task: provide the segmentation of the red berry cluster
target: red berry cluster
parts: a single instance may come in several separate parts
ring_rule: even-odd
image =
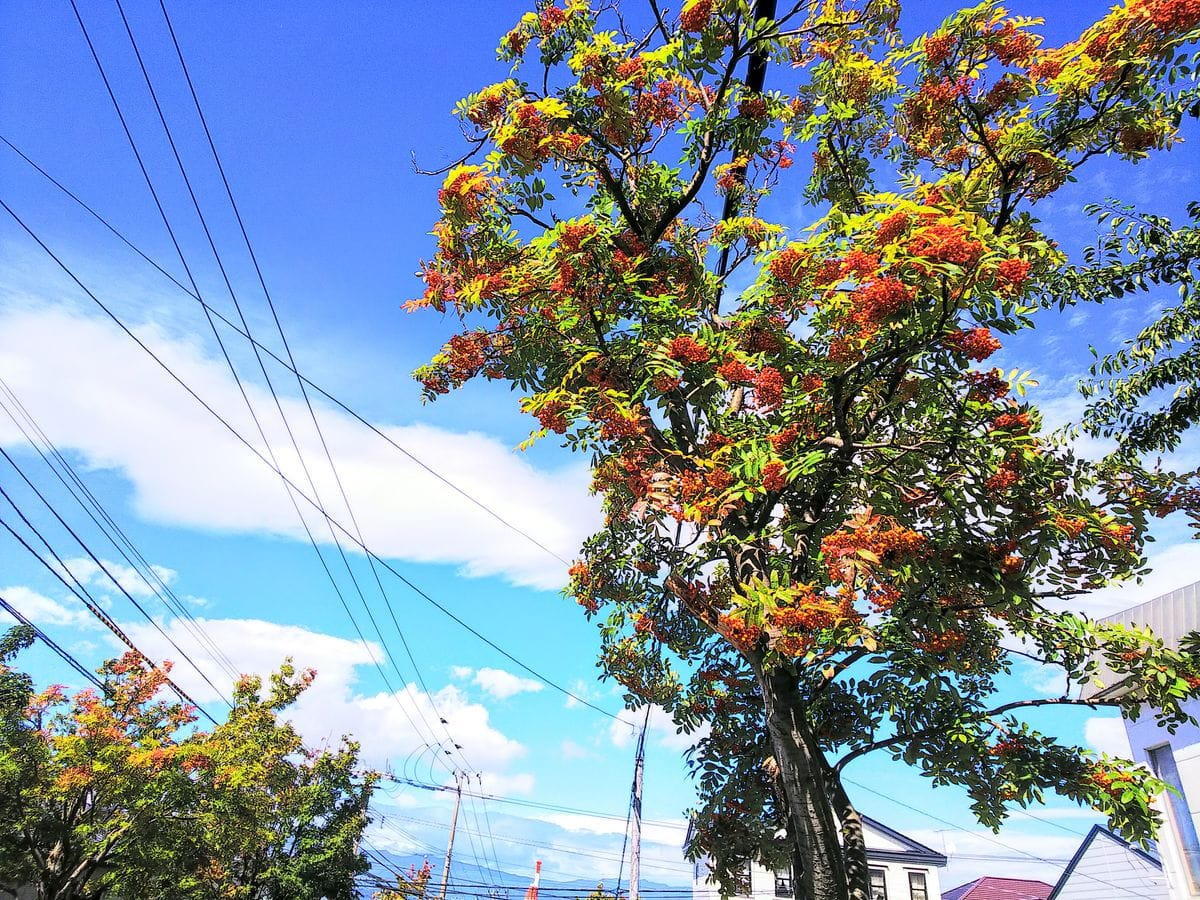
[[[943,343],[975,361],[983,361],[1001,348],[1001,344],[987,328],[977,328],[964,331],[957,331],[946,335],[943,339]]]
[[[710,354],[708,349],[687,334],[673,338],[668,347],[668,356],[672,359],[687,365],[700,364],[708,361]]]

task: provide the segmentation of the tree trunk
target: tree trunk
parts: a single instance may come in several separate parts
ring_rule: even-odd
[[[839,774],[827,769],[826,781],[834,810],[841,824],[841,846],[851,900],[870,900],[870,880],[862,818],[844,790]],[[823,758],[820,762],[825,765]]]
[[[796,688],[795,677],[779,669],[764,670],[757,660],[753,665],[763,694],[768,731],[779,771],[779,780],[786,798],[793,842],[804,863],[801,871],[794,874],[801,887],[797,894],[805,900],[868,900],[868,894],[850,892],[837,823],[825,778],[828,769],[803,718],[803,702]]]

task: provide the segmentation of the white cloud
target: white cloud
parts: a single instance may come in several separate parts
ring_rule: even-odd
[[[1072,607],[1093,616],[1106,616],[1143,603],[1200,579],[1200,542],[1190,541],[1185,543],[1170,545],[1148,555],[1150,572],[1141,582],[1131,581],[1115,584],[1090,593],[1071,603]]]
[[[536,785],[536,777],[530,773],[522,773],[506,774],[494,772],[482,772],[481,786],[484,793],[500,796],[513,796],[528,795],[533,793]]]
[[[596,681],[588,682],[577,678],[570,686],[570,694],[564,699],[564,708],[573,708],[580,705],[581,699],[591,702],[605,699],[604,691],[598,690],[600,684]],[[621,693],[621,687],[614,683],[613,688],[608,692],[608,696],[615,696]]]
[[[1040,664],[1018,658],[1020,677],[1023,683],[1040,696],[1049,698],[1062,696],[1065,692],[1069,693],[1071,687],[1068,683],[1064,669],[1060,666],[1049,664]]]
[[[657,705],[652,705],[648,722],[648,734],[653,742],[664,749],[683,751],[693,746],[710,731],[706,722],[696,732],[680,733],[669,713]],[[613,745],[619,749],[631,746],[645,718],[646,713],[644,708],[636,711],[622,710],[609,726],[609,736]]]
[[[1132,754],[1123,719],[1117,717],[1091,717],[1085,721],[1085,743],[1090,749],[1113,756],[1129,759]]]
[[[76,608],[71,608],[41,594],[22,586],[0,587],[0,596],[4,597],[14,608],[31,621],[38,625],[64,625],[79,628],[99,627],[99,623],[81,604]],[[2,613],[7,616],[7,612]]]
[[[567,738],[560,743],[560,751],[561,755],[564,760],[575,760],[588,758],[594,755],[591,752],[571,739]]]
[[[527,752],[523,745],[501,733],[491,723],[487,707],[470,702],[462,691],[450,684],[428,696],[411,683],[390,692],[364,692],[359,685],[359,671],[375,659],[386,666],[386,658],[377,645],[362,643],[297,627],[250,619],[196,619],[196,623],[222,648],[239,672],[267,676],[290,654],[298,668],[316,668],[318,677],[288,714],[310,745],[334,744],[346,733],[361,743],[361,761],[369,767],[391,768],[404,777],[439,780],[447,769],[434,762],[442,743],[449,748],[448,735],[463,749],[453,752],[451,764],[476,771],[511,790],[532,790],[532,776],[506,771]],[[222,705],[215,693],[189,665],[180,662],[172,674],[180,686],[217,715]],[[154,659],[172,659],[178,655],[151,625],[136,625],[127,629],[133,641]],[[227,689],[232,680],[212,660],[197,655],[192,657],[213,683]],[[176,619],[165,626],[166,632],[183,647],[197,646],[182,624]]]
[[[498,699],[506,699],[521,693],[536,692],[541,691],[544,686],[541,682],[531,679],[520,677],[500,669],[484,667],[475,672],[473,682],[483,689],[488,694]]]
[[[99,565],[89,557],[76,557],[63,560],[63,565],[69,577],[73,577],[86,586],[91,586],[111,590],[115,588],[138,598],[152,596],[161,589],[160,583],[169,586],[178,575],[174,570],[158,565],[151,565],[151,572],[145,579],[140,572],[128,565],[101,558]]]
[[[302,539],[303,531],[279,479],[112,324],[44,304],[39,308],[9,308],[0,314],[0,373],[59,449],[78,451],[88,467],[117,470],[131,483],[136,510],[148,521],[232,533],[264,533]],[[343,413],[315,403],[324,435],[369,546],[382,556],[424,562],[457,564],[470,576],[500,575],[519,585],[550,589],[565,582],[564,565],[445,485]],[[568,560],[599,522],[598,501],[587,494],[587,467],[582,462],[554,472],[538,469],[512,449],[487,436],[416,425],[379,427],[384,433],[503,517]],[[263,445],[227,370],[193,341],[169,337],[155,325],[135,330],[176,373],[256,447]],[[335,518],[348,520],[303,401],[284,395],[282,403],[324,503]],[[312,494],[267,391],[248,381],[247,390],[285,474]],[[328,530],[304,500],[298,500],[319,540],[329,540]],[[0,442],[11,447],[24,441],[9,421],[0,419]],[[276,383],[289,390],[293,384],[280,375]]]
[[[625,820],[610,816],[596,816],[577,813],[546,813],[542,819],[574,834],[606,834],[623,835],[625,831]],[[677,847],[682,845],[687,828],[686,820],[664,821],[651,821],[643,820],[641,829],[643,840],[648,842]]]

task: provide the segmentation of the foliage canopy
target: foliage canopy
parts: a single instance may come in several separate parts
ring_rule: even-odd
[[[272,676],[267,691],[257,677],[244,677],[238,684],[229,718],[209,732],[193,730],[194,710],[161,697],[170,665],[154,668],[133,652],[102,666],[103,693],[87,689],[69,698],[58,684],[36,693],[29,677],[10,667],[11,656],[32,641],[32,633],[15,628],[0,640],[0,889],[11,892],[24,885],[34,884],[39,900],[90,900],[110,895],[126,898],[241,898],[321,898],[349,900],[357,896],[353,877],[368,868],[358,848],[374,777],[356,774],[357,744],[345,740],[337,750],[306,750],[291,724],[277,717],[309,686],[314,672],[297,673],[289,662]]]
[[[1100,809],[1131,839],[1146,841],[1155,821],[1147,800],[1158,784],[1127,762],[1098,757],[1038,731],[1022,713],[1042,705],[1078,703],[1069,686],[1088,683],[1104,665],[1131,687],[1108,701],[1134,716],[1147,704],[1168,728],[1188,718],[1179,704],[1200,692],[1200,665],[1144,633],[1087,619],[1073,601],[1090,590],[1139,571],[1149,519],[1195,502],[1176,478],[1142,470],[1137,451],[1102,464],[1078,457],[1065,437],[1043,434],[1030,374],[987,367],[1002,337],[1033,327],[1037,314],[1106,264],[1097,258],[1072,274],[1030,210],[1096,155],[1135,161],[1177,142],[1181,117],[1198,99],[1185,47],[1197,37],[1200,8],[1193,0],[1129,0],[1061,47],[1043,47],[1037,21],[986,1],[953,14],[932,33],[905,41],[896,2],[688,0],[676,18],[651,1],[645,11],[574,0],[537,4],[500,43],[514,76],[463,99],[457,110],[474,150],[446,176],[424,295],[408,306],[456,313],[465,327],[417,374],[430,400],[476,377],[505,380],[523,392],[522,407],[571,448],[590,453],[607,518],[570,571],[570,593],[600,626],[603,670],[627,688],[629,703],[661,703],[684,729],[712,726],[691,757],[701,792],[691,853],[711,856],[722,881],[748,856],[775,863],[799,853],[798,896],[822,899],[869,896],[860,819],[841,782],[846,764],[880,750],[967,790],[979,821],[997,828],[1010,810],[1053,791]],[[999,687],[1021,654],[1065,669],[1063,695],[1002,702]],[[799,198],[812,216],[804,229],[788,228]],[[1123,248],[1138,261],[1157,249],[1135,243]],[[781,87],[766,89],[768,66]]]

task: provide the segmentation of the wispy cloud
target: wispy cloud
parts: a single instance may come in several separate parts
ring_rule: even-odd
[[[359,684],[361,672],[389,663],[383,650],[373,643],[358,642],[304,628],[253,619],[198,619],[195,623],[225,652],[239,672],[267,676],[290,655],[298,667],[317,669],[316,681],[287,714],[311,745],[329,745],[350,734],[362,744],[361,761],[368,766],[393,769],[407,777],[441,780],[452,766],[466,765],[456,750],[443,766],[438,744],[457,743],[473,769],[510,791],[533,789],[533,775],[510,772],[510,766],[526,754],[526,747],[495,728],[486,706],[472,702],[461,690],[450,684],[427,695],[409,680],[394,691],[364,692]],[[190,666],[179,664],[172,676],[194,697],[217,713],[220,705],[215,693]],[[178,655],[152,626],[140,625],[127,628],[133,641],[154,659],[170,659]],[[213,660],[198,655],[193,658],[215,684],[228,688],[230,679]],[[163,629],[183,647],[193,640],[183,624],[173,619]],[[406,760],[413,765],[409,772],[400,772]]]
[[[60,308],[17,309],[0,312],[0,372],[59,448],[78,451],[87,466],[118,472],[130,482],[137,512],[151,522],[238,534],[270,534],[303,540],[304,532],[280,479],[111,324]],[[441,482],[340,411],[317,405],[317,412],[340,478],[369,546],[385,558],[458,565],[469,576],[497,575],[519,585],[552,590],[566,581],[563,564]],[[540,470],[509,447],[483,434],[455,432],[423,425],[380,425],[381,430],[493,511],[568,560],[599,520],[597,501],[588,496],[586,467],[582,463],[554,471]],[[349,517],[302,400],[285,396],[280,400],[316,485],[314,493],[267,391],[250,382],[246,388],[277,458],[288,477],[310,495],[319,495],[332,517],[349,529]],[[138,333],[178,375],[261,451],[264,447],[227,370],[192,341],[173,337],[155,326],[144,326]],[[299,500],[315,537],[329,542],[329,529],[303,499]],[[12,425],[0,417],[0,443],[13,447],[23,441]]]

